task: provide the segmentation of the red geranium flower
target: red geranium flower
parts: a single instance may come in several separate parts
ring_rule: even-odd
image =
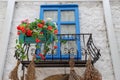
[[[26,31],[23,25],[21,28],[21,31],[24,33],[26,33]]]
[[[48,26],[48,28],[47,29],[51,31],[52,30],[52,26]]]
[[[44,32],[40,32],[41,36],[43,33]]]
[[[45,59],[44,55],[40,53],[39,56],[40,56],[42,60],[46,60]]]
[[[44,20],[42,20],[41,23],[44,24],[45,24]]]
[[[57,34],[58,32],[58,30],[54,30],[54,34]]]
[[[20,35],[20,32],[18,30],[17,35]]]
[[[32,30],[28,29],[26,35],[28,36],[32,36]]]
[[[57,49],[58,47],[59,46],[54,46],[54,49]]]
[[[21,26],[19,24],[17,27],[18,30],[21,30]]]
[[[43,28],[43,24],[39,23],[37,25],[39,28]]]
[[[36,40],[36,43],[38,43],[40,42],[40,39],[36,38],[35,42]]]

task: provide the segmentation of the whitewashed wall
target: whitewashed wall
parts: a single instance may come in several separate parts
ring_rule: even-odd
[[[9,80],[8,77],[8,76],[10,72],[13,68],[15,66],[16,62],[15,58],[13,57],[14,55],[14,51],[15,41],[17,37],[16,32],[16,28],[17,24],[19,24],[21,20],[26,19],[26,18],[33,22],[34,18],[39,18],[39,6],[42,4],[62,4],[77,3],[79,6],[80,16],[79,16],[81,28],[81,33],[92,33],[93,35],[94,41],[97,47],[100,48],[101,52],[101,56],[102,55],[100,59],[95,65],[98,70],[102,73],[103,79],[104,80],[115,80],[114,77],[114,73],[113,71],[111,59],[109,49],[107,37],[105,24],[104,19],[104,17],[102,3],[98,2],[64,2],[60,3],[56,2],[46,2],[48,3],[42,2],[18,2],[20,3],[16,3],[14,15],[13,19],[12,28],[10,34],[10,38],[8,48],[6,59],[6,63],[5,64],[3,80]],[[56,69],[50,68],[38,68],[40,69],[36,69],[36,73],[37,79],[35,80],[42,80],[46,77],[53,74],[64,73],[64,68],[54,68]],[[77,69],[77,73],[81,74],[81,71],[84,72],[84,69],[82,68],[75,68]],[[20,71],[21,69],[20,67],[19,72],[21,73],[23,71]],[[69,72],[69,69],[67,69],[67,72]]]
[[[7,2],[5,1],[0,1],[0,41],[1,39],[2,30],[4,23],[5,17],[7,5]]]
[[[112,16],[114,27],[117,41],[118,45],[119,53],[120,55],[120,1],[113,1],[112,3],[111,1],[111,6]]]

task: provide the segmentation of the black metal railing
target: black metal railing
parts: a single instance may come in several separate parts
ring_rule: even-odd
[[[39,62],[36,62],[36,66],[47,67],[65,67],[69,66],[68,62],[69,62],[71,56],[75,58],[75,66],[85,66],[86,62],[91,55],[92,62],[94,63],[99,59],[100,55],[100,50],[98,49],[97,48],[93,42],[92,35],[92,34],[87,33],[83,34],[83,33],[81,34],[59,34],[57,35],[58,41],[58,43],[52,42],[54,43],[49,46],[50,50],[46,56],[47,56],[49,57],[44,60],[40,60]],[[27,59],[26,60],[22,60],[20,61],[24,64],[23,65],[27,66],[31,60],[32,59],[32,55],[35,54],[36,49],[32,46],[36,46],[34,44],[29,42],[25,42],[23,45],[24,51],[25,49],[25,54],[27,55]],[[55,44],[59,45],[55,52],[53,52],[53,47]],[[58,57],[54,57],[59,53],[60,55]],[[62,41],[66,42],[63,45]]]

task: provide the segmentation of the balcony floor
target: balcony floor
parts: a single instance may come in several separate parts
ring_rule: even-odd
[[[35,67],[71,67],[69,65],[69,61],[68,60],[64,60],[58,61],[60,60],[56,61],[58,60],[51,60],[53,61],[45,60],[47,61],[43,61],[35,62]],[[78,67],[85,67],[86,66],[86,62],[88,61],[85,60],[75,60],[74,63],[75,61],[75,65],[73,66]],[[24,65],[23,66],[27,67],[29,65],[30,61],[22,61],[20,62]]]

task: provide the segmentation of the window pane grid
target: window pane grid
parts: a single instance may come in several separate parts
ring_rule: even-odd
[[[77,31],[79,28],[79,23],[78,25],[79,20],[77,20],[78,14],[75,13],[77,13],[76,11],[78,7],[77,6],[65,7],[63,5],[55,6],[50,7],[49,5],[49,8],[47,4],[46,6],[42,6],[42,9],[40,9],[44,11],[41,11],[43,16],[43,17],[40,18],[46,20],[46,18],[50,17],[51,18],[52,18],[55,23],[56,21],[58,28],[58,32],[59,30],[58,34],[75,34],[77,33],[78,35],[79,31]],[[68,57],[66,55],[62,54],[61,53],[61,45],[59,41],[57,45],[58,47],[58,48],[56,52],[58,54],[54,54],[53,57],[55,59],[59,59],[61,55],[62,55],[62,58],[67,59]],[[75,52],[77,53],[77,57],[76,55],[75,58],[79,57],[80,59],[81,55],[81,52]],[[78,40],[77,43],[76,47],[80,48],[79,45],[80,47],[80,43]],[[51,59],[52,57],[51,55],[47,55],[46,57],[47,59]]]

